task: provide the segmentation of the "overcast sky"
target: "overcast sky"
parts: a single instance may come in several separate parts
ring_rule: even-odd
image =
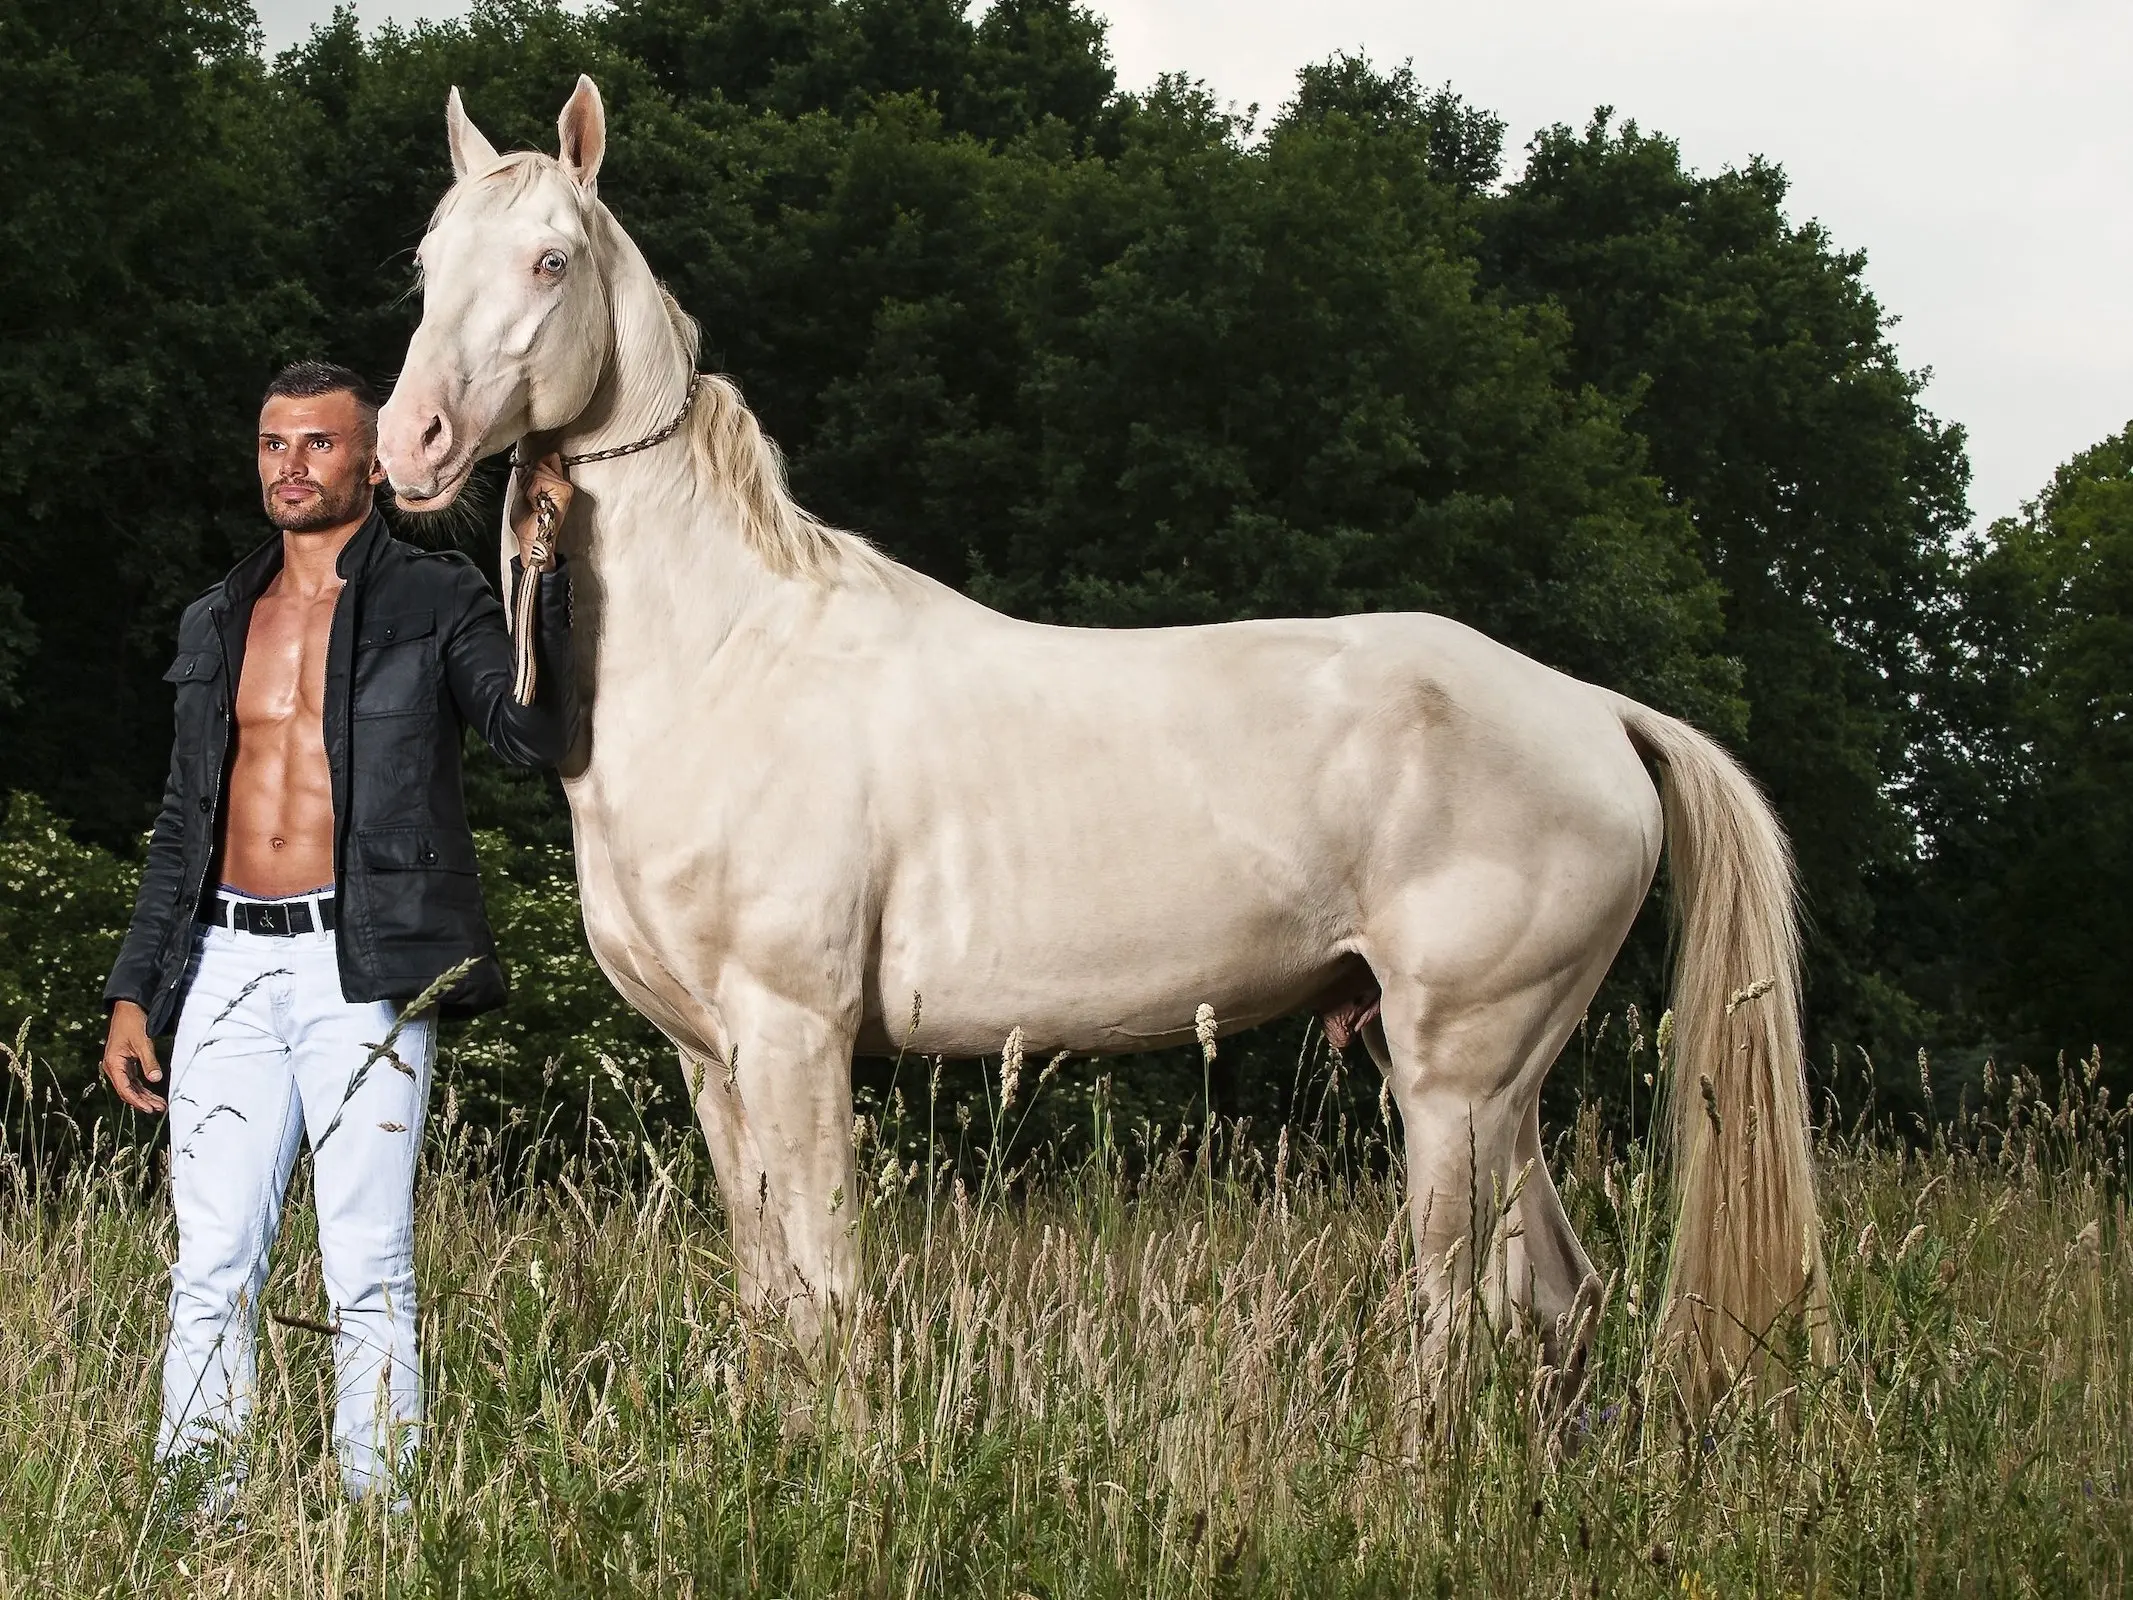
[[[1969,430],[1974,511],[1989,520],[2035,495],[2056,463],[2133,419],[2133,5],[2126,0],[1502,0],[1490,5],[1419,0],[1112,0],[1102,4],[1121,85],[1139,88],[1163,70],[1188,70],[1226,99],[1271,110],[1287,97],[1299,64],[1355,48],[1390,66],[1411,58],[1418,73],[1505,117],[1513,158],[1536,127],[1558,121],[1580,124],[1600,103],[1678,139],[1689,163],[1709,172],[1762,153],[1791,175],[1793,215],[1820,218],[1840,246],[1868,252],[1868,281],[1890,313],[1905,364],[1933,369],[1926,403]],[[256,0],[271,51],[295,41],[332,11],[332,0]],[[465,7],[435,0],[358,0],[365,22],[448,14]]]

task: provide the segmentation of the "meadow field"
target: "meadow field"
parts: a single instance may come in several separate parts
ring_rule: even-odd
[[[0,1595],[870,1595],[874,1596],[2115,1594],[2133,1583],[2133,1258],[2124,1187],[2128,1121],[2085,1069],[1987,1078],[1945,1127],[1825,1126],[1818,1147],[1841,1355],[1831,1370],[1801,1367],[1692,1424],[1649,1354],[1666,1241],[1663,1175],[1589,1105],[1553,1138],[1553,1170],[1608,1287],[1585,1392],[1556,1396],[1525,1336],[1476,1321],[1463,1338],[1472,1397],[1457,1416],[1431,1413],[1415,1395],[1416,1296],[1382,1132],[1327,1128],[1276,1139],[1111,1127],[1103,1078],[1048,1082],[1088,1132],[1074,1151],[1024,1161],[958,1146],[954,1118],[929,1117],[922,1071],[856,1127],[871,1296],[850,1327],[841,1387],[808,1370],[777,1329],[740,1317],[708,1167],[688,1138],[594,1123],[575,1149],[511,1146],[458,1118],[449,1086],[433,1105],[418,1218],[431,1424],[409,1514],[345,1504],[325,1446],[329,1366],[309,1208],[294,1204],[265,1303],[259,1418],[241,1522],[205,1527],[159,1511],[150,1459],[171,1223],[157,1151],[44,1115],[38,1063],[10,1053],[0,1185]]]

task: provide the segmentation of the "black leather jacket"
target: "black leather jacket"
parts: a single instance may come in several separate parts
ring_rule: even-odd
[[[502,1003],[507,989],[483,906],[461,787],[461,728],[471,723],[503,758],[518,765],[554,765],[573,744],[579,722],[569,634],[569,577],[561,568],[538,579],[536,704],[522,708],[512,700],[513,654],[501,606],[472,562],[457,552],[426,552],[394,538],[375,511],[338,558],[344,584],[329,631],[323,727],[333,797],[337,940],[342,992],[349,1001],[409,1000],[461,959],[477,957],[477,967],[443,999],[446,1015],[469,1015]],[[188,607],[180,623],[177,655],[165,678],[176,686],[176,733],[166,793],[151,839],[133,920],[105,992],[106,1005],[124,998],[145,1008],[150,1033],[167,1032],[181,1002],[195,915],[218,855],[235,698],[254,602],[283,564],[279,533]]]

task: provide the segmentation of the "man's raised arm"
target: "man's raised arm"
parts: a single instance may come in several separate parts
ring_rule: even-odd
[[[461,567],[458,622],[445,644],[447,677],[461,715],[504,760],[520,766],[554,766],[562,760],[576,739],[580,714],[571,647],[570,578],[559,552],[548,570],[538,574],[534,616],[536,678],[534,704],[522,707],[515,700],[516,659],[500,605],[469,564]],[[573,489],[553,455],[536,466],[531,489],[549,494],[557,508],[556,526],[567,516]],[[533,547],[536,520],[530,501],[522,497],[513,527],[522,554]],[[530,580],[522,557],[513,557],[511,593]]]

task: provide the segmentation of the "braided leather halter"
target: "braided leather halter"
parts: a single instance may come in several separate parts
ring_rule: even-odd
[[[632,443],[589,452],[562,456],[561,463],[565,469],[578,465],[628,456],[654,447],[665,442],[677,433],[691,413],[702,375],[692,372],[681,406],[674,416],[660,428]],[[522,443],[513,447],[513,472],[523,474],[532,466],[523,457]]]
[[[536,520],[534,543],[522,562],[522,576],[514,595],[513,624],[515,651],[514,701],[521,706],[532,705],[536,690],[533,630],[538,577],[554,565],[554,534],[560,513],[552,495],[545,489],[534,493]],[[656,447],[672,438],[683,426],[692,411],[702,375],[692,372],[681,406],[669,421],[653,432],[629,444],[560,457],[562,468],[624,457]],[[523,459],[523,442],[513,447],[512,470],[515,477],[529,474],[534,464]]]

